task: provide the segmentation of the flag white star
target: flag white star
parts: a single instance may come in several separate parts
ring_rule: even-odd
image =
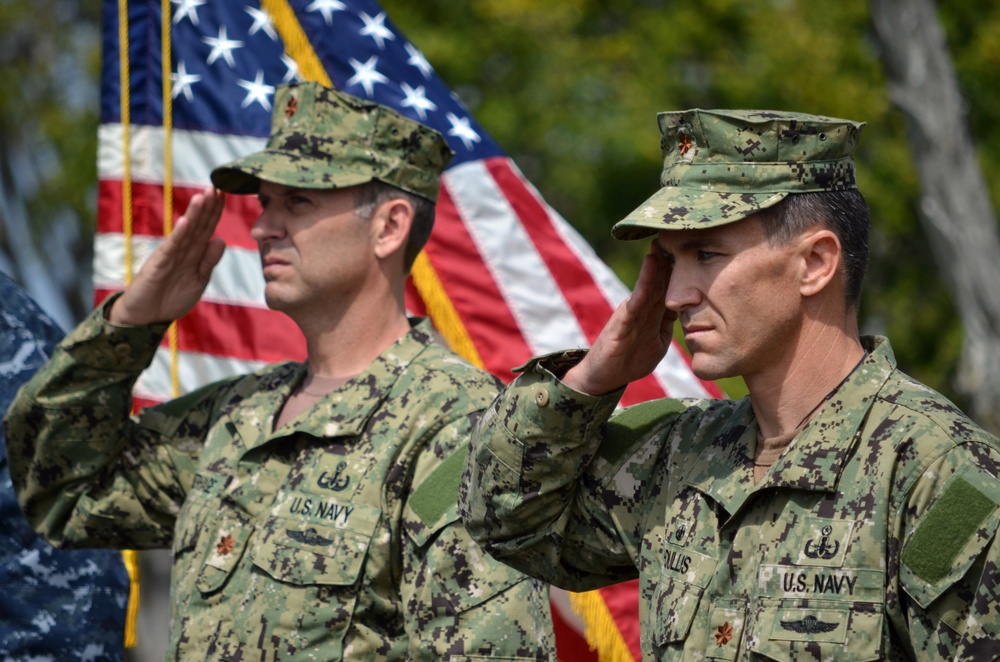
[[[347,11],[347,6],[338,0],[314,0],[306,9],[307,12],[319,11],[322,15],[327,25],[332,25],[332,13],[335,11]]]
[[[182,59],[178,64],[178,68],[177,72],[171,74],[171,78],[173,85],[171,98],[176,99],[180,94],[184,94],[185,98],[189,102],[193,101],[193,96],[192,85],[202,79],[201,75],[190,74],[186,71],[186,67]]]
[[[286,54],[282,54],[280,57],[281,62],[286,66],[286,72],[282,80],[282,83],[288,83],[294,80],[300,80],[299,69],[298,63],[292,58]]]
[[[407,83],[403,82],[401,88],[406,96],[399,104],[403,107],[410,107],[414,108],[422,120],[426,119],[426,110],[432,111],[437,110],[437,106],[427,98],[423,86],[419,86],[415,89],[410,87]]]
[[[185,18],[189,19],[194,26],[199,25],[199,18],[197,12],[198,7],[205,4],[208,0],[171,0],[174,5],[180,5],[174,13],[173,22],[175,25]]]
[[[240,107],[246,108],[255,102],[259,103],[263,108],[269,111],[271,110],[271,104],[269,98],[275,91],[275,87],[264,83],[263,78],[264,75],[262,70],[258,70],[254,81],[243,80],[239,80],[238,84],[242,87],[247,90],[247,95]]]
[[[255,35],[258,31],[263,30],[272,41],[276,41],[278,37],[274,29],[272,21],[268,13],[259,8],[246,6],[245,10],[253,19],[253,23],[247,32],[251,36]]]
[[[380,50],[384,50],[385,40],[395,40],[395,35],[384,24],[387,14],[383,11],[373,18],[364,12],[360,12],[359,16],[366,25],[358,32],[362,36],[370,36],[374,39]]]
[[[474,143],[480,142],[481,138],[471,127],[469,118],[465,117],[458,117],[452,113],[448,113],[447,118],[452,126],[447,135],[458,137],[467,149],[471,150]]]
[[[212,47],[211,52],[208,57],[206,63],[211,66],[219,57],[223,57],[230,68],[234,68],[235,64],[232,52],[235,49],[240,48],[244,45],[243,41],[228,39],[227,30],[226,25],[221,25],[217,38],[209,37],[205,37],[201,40]]]
[[[366,63],[361,63],[353,58],[349,58],[349,64],[355,69],[355,75],[350,78],[346,83],[346,87],[356,84],[360,84],[365,90],[369,97],[373,96],[374,85],[378,83],[387,83],[388,79],[382,74],[375,69],[379,57],[373,54]]]
[[[404,47],[409,57],[406,63],[417,68],[425,78],[429,78],[433,70],[431,66],[422,53],[415,47],[411,43],[407,42]]]

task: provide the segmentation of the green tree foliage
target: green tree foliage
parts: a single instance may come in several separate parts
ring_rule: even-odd
[[[780,108],[867,121],[858,156],[860,185],[873,210],[872,256],[861,318],[864,332],[889,334],[903,369],[958,400],[950,384],[961,350],[961,326],[915,215],[917,180],[905,139],[903,118],[890,107],[879,57],[871,38],[867,3],[862,0],[820,3],[803,0],[617,0],[609,3],[592,0],[469,0],[383,1],[384,7],[545,196],[590,242],[626,283],[633,282],[644,246],[623,244],[610,239],[609,227],[656,190],[660,164],[655,112],[698,107]],[[1000,157],[1000,109],[994,77],[1000,63],[1000,6],[979,0],[939,8],[969,102],[972,130],[982,148],[982,164],[989,174]],[[993,200],[1000,200],[1000,183],[993,179]]]
[[[5,149],[24,148],[47,160],[41,195],[30,200],[29,208],[40,225],[53,216],[56,206],[68,204],[90,223],[93,218],[93,195],[96,184],[96,145],[98,117],[98,78],[100,62],[99,2],[4,0],[0,5],[0,91],[0,131]]]
[[[3,0],[0,4],[0,204],[0,256],[7,258],[14,278],[24,281],[37,297],[41,291],[62,293],[57,308],[47,307],[64,325],[81,316],[90,304],[90,290],[86,285],[91,259],[91,240],[96,200],[96,152],[98,117],[98,76],[100,60],[99,3],[46,0]]]

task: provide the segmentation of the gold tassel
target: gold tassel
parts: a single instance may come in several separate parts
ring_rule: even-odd
[[[128,573],[130,586],[125,627],[125,636],[124,645],[126,649],[134,648],[137,644],[137,620],[140,598],[140,572],[137,552],[133,550],[123,550],[122,555],[125,566]]]
[[[597,651],[600,662],[635,662],[632,654],[606,604],[598,590],[581,593],[567,592],[574,612],[584,621],[586,640],[591,649]]]

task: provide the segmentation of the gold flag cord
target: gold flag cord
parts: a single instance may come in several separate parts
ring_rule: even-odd
[[[582,593],[567,592],[574,612],[578,614],[586,625],[585,637],[590,648],[597,651],[600,662],[636,662],[623,636],[618,624],[610,612],[607,604],[599,591],[595,590]]]
[[[172,176],[173,172],[172,127],[172,81],[171,62],[172,56],[171,19],[171,0],[161,0],[161,63],[163,126],[164,171],[163,186],[163,232],[164,238],[172,232],[173,198]],[[177,325],[175,321],[168,328],[168,338],[172,395],[177,398],[180,394],[178,347],[178,334]]]
[[[120,112],[121,116],[123,165],[122,180],[122,227],[124,247],[124,280],[126,285],[131,283],[133,275],[131,159],[130,124],[130,99],[129,34],[128,5],[127,0],[118,0],[120,79]],[[124,550],[121,555],[129,577],[129,595],[126,616],[124,639],[124,648],[132,648],[136,646],[137,640],[136,628],[139,605],[139,570],[137,552],[133,550]]]

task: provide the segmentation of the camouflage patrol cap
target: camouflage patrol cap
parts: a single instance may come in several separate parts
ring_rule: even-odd
[[[378,180],[433,201],[437,198],[441,173],[452,155],[441,134],[382,105],[310,82],[280,86],[275,94],[270,138],[264,150],[216,168],[211,174],[212,184],[223,191],[240,194],[257,193],[261,180],[297,188],[326,189],[348,187]]]
[[[853,154],[864,123],[813,115],[775,111],[695,109],[658,114],[664,168],[660,179],[661,189],[613,228],[612,236],[624,240],[643,239],[665,229],[701,229],[735,222],[779,202],[790,193],[857,189]]]

